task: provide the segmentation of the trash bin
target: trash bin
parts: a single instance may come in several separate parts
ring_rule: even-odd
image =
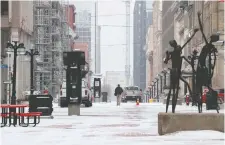
[[[219,106],[217,101],[218,97],[218,95],[217,91],[213,91],[211,90],[207,92],[206,97],[206,109],[209,110],[215,110],[219,109]]]
[[[103,95],[102,100],[102,102],[107,102],[107,97],[108,93],[106,92],[102,92],[102,97]]]

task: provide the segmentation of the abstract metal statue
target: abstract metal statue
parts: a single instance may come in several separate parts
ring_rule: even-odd
[[[172,67],[170,70],[170,87],[169,92],[167,97],[166,108],[166,113],[168,112],[168,108],[170,100],[171,92],[171,90],[173,90],[172,105],[172,113],[175,113],[175,110],[177,102],[179,90],[179,80],[181,80],[186,84],[189,86],[188,83],[184,80],[186,79],[182,78],[181,73],[182,60],[182,56],[181,56],[183,48],[187,45],[194,36],[198,30],[199,29],[195,29],[193,34],[192,35],[182,47],[179,45],[176,44],[178,43],[174,40],[171,40],[169,43],[172,48],[173,46],[173,50],[169,51],[166,51],[166,58],[164,58],[164,62],[166,65],[171,58],[172,66]],[[190,94],[191,92],[191,91],[190,87],[188,87]]]
[[[215,42],[219,40],[219,35],[213,35],[209,38],[211,38],[210,42],[208,42],[204,33],[203,30],[202,21],[201,23],[200,17],[201,13],[199,11],[198,14],[198,20],[200,28],[205,44],[202,49],[199,56],[199,59],[196,72],[196,89],[197,93],[198,109],[199,113],[203,112],[202,111],[202,98],[201,100],[202,92],[203,92],[202,87],[204,86],[208,87],[209,91],[215,92],[214,91],[211,87],[211,82],[213,75],[213,71],[215,67],[216,61],[216,56],[217,50],[213,44],[211,43],[214,42]],[[206,60],[207,56],[209,61],[208,65],[209,63],[208,69],[206,65]],[[214,58],[214,62],[212,65],[212,61],[211,56],[213,52]],[[216,109],[218,113],[218,108],[216,108]]]
[[[195,64],[195,60],[199,59],[198,58],[197,53],[198,55],[198,51],[197,50],[193,50],[192,54],[186,58],[184,55],[183,57],[186,62],[191,66],[192,70],[192,91],[191,95],[192,101],[192,106],[196,105],[197,107],[197,102],[196,97],[197,99],[196,94],[196,73]],[[190,87],[189,84],[188,87]]]

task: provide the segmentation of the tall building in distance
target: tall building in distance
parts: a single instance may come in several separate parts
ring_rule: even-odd
[[[152,19],[151,15],[149,13],[149,6],[147,2],[145,1],[136,1],[135,4],[134,8],[133,27],[134,28],[133,33],[133,42],[134,40],[133,49],[133,84],[140,87],[141,89],[145,89],[146,87],[146,43],[146,35],[147,29],[151,21],[150,19]]]
[[[85,52],[86,61],[89,65],[89,69],[91,69],[92,62],[91,61],[91,12],[90,12],[87,10],[78,10],[76,16],[76,31],[78,38],[75,42],[75,47],[73,48],[80,49]],[[89,73],[86,77],[88,83],[90,86],[90,83],[91,79]]]
[[[81,47],[81,45],[85,47],[87,47],[88,52],[88,56],[92,55],[90,54],[91,48],[91,14],[90,12],[86,10],[81,10],[83,11],[78,11],[76,17],[77,15],[76,22],[76,32],[78,36],[78,38],[75,43],[75,45],[78,45],[78,43]],[[88,58],[88,63],[90,63],[90,58]]]

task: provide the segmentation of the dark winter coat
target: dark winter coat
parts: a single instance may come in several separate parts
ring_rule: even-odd
[[[123,89],[120,87],[116,87],[114,95],[117,96],[117,95],[121,95],[123,93]]]

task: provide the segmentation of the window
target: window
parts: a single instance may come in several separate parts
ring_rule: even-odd
[[[125,87],[126,90],[139,90],[138,87]]]
[[[1,1],[1,15],[8,15],[8,1]]]

